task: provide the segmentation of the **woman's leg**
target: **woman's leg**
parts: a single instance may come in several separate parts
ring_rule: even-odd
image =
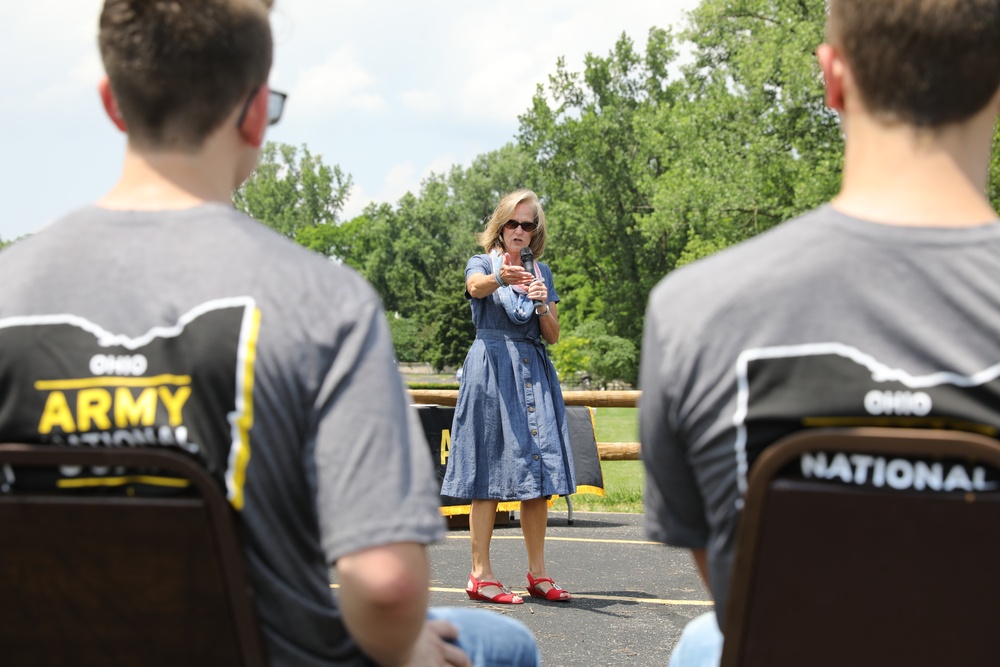
[[[544,542],[547,526],[548,505],[546,498],[537,498],[521,502],[521,525],[527,551],[528,561],[528,571],[534,577],[546,577],[544,558]]]
[[[470,539],[472,555],[472,576],[479,581],[498,581],[492,571],[490,559],[490,546],[498,503],[498,500],[472,500],[469,520],[470,526]],[[503,591],[496,587],[486,587],[480,592],[490,597],[498,595]],[[473,583],[469,580],[470,589]]]
[[[544,553],[544,543],[547,525],[548,507],[548,501],[544,497],[521,502],[521,524],[526,546],[528,558],[528,572],[533,578],[548,577],[546,573]],[[537,590],[546,594],[553,586],[547,582],[537,584]]]

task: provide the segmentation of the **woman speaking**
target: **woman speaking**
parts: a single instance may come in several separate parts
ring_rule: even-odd
[[[572,595],[559,587],[545,571],[544,549],[549,497],[575,493],[575,479],[564,406],[558,379],[544,345],[558,342],[557,295],[549,266],[531,261],[544,253],[546,233],[545,216],[536,193],[523,189],[503,196],[477,241],[487,253],[473,256],[466,265],[466,297],[471,299],[472,320],[478,332],[465,360],[451,435],[451,449],[441,494],[472,500],[470,519],[472,569],[466,591],[471,599],[518,605],[524,600],[501,584],[490,563],[490,547],[498,501],[521,501],[520,520],[528,557],[527,588],[530,595],[552,601],[569,601]],[[533,263],[534,275],[525,266]]]

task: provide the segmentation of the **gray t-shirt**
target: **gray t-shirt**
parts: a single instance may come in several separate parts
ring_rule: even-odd
[[[304,249],[227,206],[211,204],[181,211],[123,212],[87,207],[0,252],[0,440],[100,446],[148,445],[181,448],[199,457],[224,485],[244,527],[246,552],[266,641],[274,665],[356,664],[359,652],[344,628],[329,586],[329,565],[347,553],[396,542],[429,543],[443,537],[436,483],[427,446],[392,359],[392,346],[380,301],[369,285],[352,271]],[[74,476],[100,481],[102,471],[66,471]]]
[[[734,537],[747,470],[761,450],[780,436],[806,427],[867,425],[958,428],[996,435],[1000,420],[1000,222],[972,228],[918,228],[879,224],[848,217],[826,206],[669,275],[651,292],[646,317],[640,377],[642,454],[647,468],[646,518],[650,538],[674,545],[708,551],[710,584],[720,618],[726,602]],[[861,481],[869,471],[855,470],[837,474]]]

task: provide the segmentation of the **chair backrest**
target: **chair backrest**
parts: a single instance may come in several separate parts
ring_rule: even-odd
[[[1000,463],[1000,442],[985,436],[953,431],[875,428],[804,430],[766,448],[752,467],[736,545],[724,629],[723,667],[742,665],[790,666],[939,665],[996,665],[1000,660],[1000,634],[997,630],[1000,583],[1000,496],[996,481]]]
[[[0,493],[0,663],[14,665],[224,665],[263,666],[266,661],[250,587],[247,580],[235,517],[218,483],[195,461],[178,453],[154,448],[108,449],[0,444],[0,464],[16,471],[26,466],[107,466],[168,472],[188,479],[197,493],[183,497],[101,496],[43,492]]]

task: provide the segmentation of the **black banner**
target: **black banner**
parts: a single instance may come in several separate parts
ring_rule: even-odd
[[[578,493],[586,493],[601,496],[605,495],[603,479],[591,410],[581,406],[571,406],[566,409]],[[455,409],[452,407],[417,405],[418,413],[435,463],[439,484],[443,481],[450,449],[450,433]],[[469,513],[470,500],[441,495],[441,512],[445,517]],[[519,508],[519,501],[500,502],[498,511],[513,511]]]

